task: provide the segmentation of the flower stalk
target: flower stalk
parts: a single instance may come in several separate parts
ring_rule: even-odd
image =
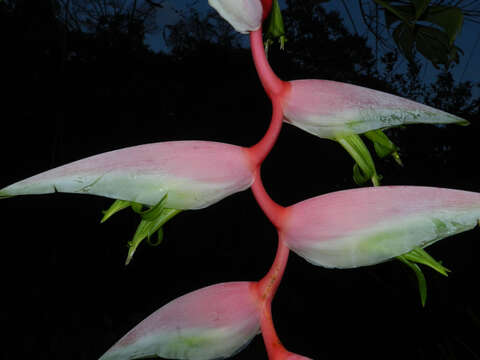
[[[261,82],[267,94],[272,101],[279,100],[283,97],[290,87],[288,83],[283,81],[275,74],[270,65],[266,56],[264,46],[262,34],[262,26],[259,29],[250,33],[250,40],[252,55],[257,72]]]

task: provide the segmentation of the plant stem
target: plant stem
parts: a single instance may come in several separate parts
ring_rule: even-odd
[[[264,187],[261,179],[260,166],[258,166],[254,176],[254,182],[251,188],[254,196],[257,202],[261,208],[268,218],[277,229],[281,227],[286,212],[286,208],[278,204],[270,198]]]
[[[260,305],[260,323],[262,334],[267,352],[270,360],[311,360],[309,358],[289,352],[282,344],[276,332],[273,322],[271,310],[271,304],[283,276],[287,264],[289,252],[288,248],[281,238],[279,239],[277,250],[275,259],[269,271],[257,284],[256,290]]]
[[[272,148],[279,135],[281,129],[283,117],[283,99],[290,89],[290,84],[279,79],[271,68],[265,54],[262,37],[262,27],[257,30],[250,33],[251,49],[253,58],[258,75],[267,94],[271,100],[273,109],[272,113],[272,117],[269,128],[263,138],[256,144],[249,149],[253,164],[255,167],[261,164]]]
[[[254,167],[254,182],[252,186],[252,191],[257,202],[263,211],[275,227],[279,229],[284,222],[286,209],[272,200],[264,188],[261,178],[261,165],[275,143],[282,127],[283,115],[282,102],[285,95],[290,89],[290,84],[279,79],[268,64],[263,44],[262,27],[250,33],[251,47],[254,63],[261,82],[272,103],[273,108],[271,121],[268,129],[263,138],[255,145],[247,149]],[[291,353],[284,348],[279,339],[273,323],[271,311],[271,304],[283,276],[288,259],[289,249],[279,236],[278,246],[275,259],[268,273],[258,282],[256,287],[260,309],[260,323],[263,337],[268,355],[270,360],[303,359],[307,358]],[[263,10],[263,21],[271,10],[272,0],[262,0]]]
[[[265,53],[262,34],[262,26],[258,29],[250,33],[250,41],[252,54],[255,66],[256,69],[261,82],[267,94],[272,101],[282,95],[289,87],[289,83],[285,82],[278,78],[270,66]]]
[[[269,127],[267,131],[263,137],[259,142],[248,149],[252,163],[254,167],[259,167],[273,147],[279,135],[282,126],[283,116],[283,112],[280,103],[277,101],[272,102],[273,110],[271,121]]]
[[[265,20],[268,16],[271,10],[272,6],[272,0],[262,0],[263,12],[262,16],[262,20]]]
[[[276,255],[273,263],[267,274],[258,282],[258,287],[259,295],[261,300],[270,304],[277,290],[283,276],[286,266],[288,260],[289,250],[285,243],[279,238],[278,245]]]
[[[262,309],[260,316],[261,317],[260,321],[262,334],[269,359],[276,359],[280,357],[287,352],[287,351],[279,339],[274,326],[271,313],[271,304],[265,304]]]
[[[277,335],[273,323],[271,311],[271,304],[282,278],[288,260],[289,250],[283,241],[279,239],[277,251],[275,259],[269,271],[258,283],[257,291],[261,304],[260,320],[262,333],[267,351],[270,359],[275,359],[278,355],[280,353],[286,352]]]

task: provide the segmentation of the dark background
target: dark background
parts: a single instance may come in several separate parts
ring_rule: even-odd
[[[143,31],[120,31],[112,26],[89,33],[65,29],[51,11],[50,1],[20,2],[12,9],[0,3],[0,37],[2,64],[2,139],[2,186],[65,163],[118,148],[152,142],[189,139],[219,141],[249,147],[261,138],[269,124],[270,106],[258,80],[248,51],[236,37],[222,39],[190,32],[180,42],[173,37],[169,53],[153,53],[143,43]],[[101,212],[112,204],[110,199],[69,194],[55,194],[7,199],[0,201],[3,241],[0,269],[2,276],[0,319],[4,331],[0,359],[96,359],[142,319],[167,302],[190,291],[219,282],[261,279],[273,260],[277,241],[275,232],[248,190],[203,210],[183,212],[165,226],[165,240],[158,248],[142,244],[128,267],[124,267],[127,245],[139,221],[131,211],[123,211],[101,225]],[[344,359],[354,357],[401,359],[479,359],[480,309],[478,254],[480,250],[478,229],[443,240],[430,248],[430,253],[453,271],[447,279],[424,267],[429,289],[426,309],[421,307],[414,274],[398,261],[352,270],[334,270],[314,267],[293,253],[273,306],[274,319],[280,338],[288,349],[316,359]],[[427,101],[471,120],[470,127],[409,126],[388,132],[400,148],[405,168],[400,168],[390,159],[375,162],[384,184],[424,185],[480,191],[480,173],[478,169],[478,100],[461,94],[458,84],[450,83],[445,71],[443,90],[418,87]],[[309,29],[318,36],[308,44],[292,36],[285,52],[271,51],[272,65],[283,78],[329,78],[401,94],[400,81],[410,81],[407,68],[396,80],[376,68],[372,51],[357,37],[342,31],[340,18],[324,13],[318,20],[326,25]],[[277,144],[263,166],[264,185],[274,200],[284,206],[328,192],[355,187],[351,174],[353,164],[347,153],[332,141],[319,139],[285,124]],[[266,359],[261,336],[233,359]],[[326,35],[329,26],[343,35],[335,39]],[[300,61],[307,45],[312,59]],[[181,24],[169,34],[185,30]]]

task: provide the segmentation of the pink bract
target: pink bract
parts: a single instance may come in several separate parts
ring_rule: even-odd
[[[254,283],[248,282],[228,282],[214,285],[189,293],[170,302],[149,316],[130,331],[102,356],[99,360],[135,359],[139,358],[157,356],[170,359],[188,359],[197,360],[218,359],[230,357],[245,347],[260,331],[259,313]]]
[[[352,134],[360,134],[371,130],[380,129],[406,124],[421,123],[433,124],[438,123],[446,124],[453,123],[468,124],[465,120],[440,110],[400,97],[379,91],[349,84],[325,80],[297,80],[290,82],[291,88],[284,101],[283,108],[285,121],[319,137],[333,139],[337,137]]]
[[[10,185],[0,190],[0,196],[9,196],[58,192],[83,193],[105,196],[111,198],[132,201],[147,205],[155,205],[167,194],[165,207],[177,209],[199,209],[210,205],[234,193],[247,189],[253,183],[253,172],[247,151],[241,147],[222,143],[202,141],[174,141],[137,146],[117,150],[86,158],[42,173]]]
[[[376,264],[406,253],[417,247],[422,248],[451,235],[474,228],[480,216],[480,194],[466,191],[425,187],[403,186],[379,187],[355,189],[336,192],[306,200],[287,208],[285,214],[285,221],[280,230],[280,236],[291,249],[312,263],[326,267],[347,268]]]

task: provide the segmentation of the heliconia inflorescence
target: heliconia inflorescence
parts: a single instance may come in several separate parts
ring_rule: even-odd
[[[117,199],[108,210],[104,212],[103,222],[115,213],[125,208],[130,207],[141,215],[141,221],[130,243],[126,264],[130,262],[137,248],[142,241],[157,232],[161,243],[163,235],[163,225],[182,210],[201,209],[211,205],[234,193],[247,189],[253,183],[254,162],[251,151],[238,146],[208,141],[173,141],[143,145],[112,151],[87,158],[44,172],[8,186],[0,190],[0,197],[61,192],[97,195]],[[142,210],[142,206],[147,206],[148,210]]]
[[[207,141],[175,141],[144,145],[117,150],[94,156],[44,172],[1,189],[0,197],[61,192],[99,195],[117,200],[104,214],[103,222],[117,212],[130,206],[142,219],[131,243],[127,263],[140,242],[162,228],[165,222],[182,210],[205,208],[235,193],[251,187],[255,199],[278,232],[278,250],[274,261],[266,276],[257,282],[235,282],[216,284],[184,295],[163,306],[136,326],[108,350],[99,360],[124,360],[157,356],[170,359],[206,360],[228,358],[246,346],[258,333],[262,333],[269,358],[273,360],[304,360],[309,358],[287,351],[276,334],[271,311],[271,304],[284,273],[290,249],[315,265],[337,268],[352,268],[371,265],[397,258],[413,269],[419,281],[423,305],[426,298],[425,281],[416,263],[425,264],[445,275],[448,270],[428,255],[424,248],[446,237],[474,228],[480,218],[480,194],[457,190],[410,186],[376,187],[341,191],[323,195],[286,207],[276,204],[268,195],[262,184],[260,173],[261,164],[276,142],[283,120],[319,137],[338,141],[355,160],[354,177],[358,183],[370,180],[376,185],[380,183],[371,156],[359,135],[363,134],[372,141],[379,156],[393,155],[400,164],[396,147],[381,130],[410,123],[447,124],[467,124],[465,120],[442,111],[393,95],[353,85],[323,80],[296,80],[287,82],[279,79],[270,67],[265,53],[262,34],[262,23],[273,9],[268,32],[277,36],[285,36],[278,0],[208,0],[209,4],[240,33],[249,33],[254,63],[261,82],[272,103],[273,111],[269,129],[257,144],[249,148]]]
[[[60,192],[96,195],[139,203],[145,205],[154,206],[167,194],[165,207],[184,210],[204,208],[234,193],[247,189],[253,182],[252,168],[246,150],[241,147],[227,144],[203,141],[174,141],[137,146],[113,151],[80,160],[42,173],[10,185],[0,190],[0,197]]]
[[[407,253],[417,248],[423,248],[449,236],[474,228],[480,218],[480,194],[457,190],[426,187],[404,186],[384,186],[338,191],[306,200],[286,208],[284,221],[279,230],[280,236],[292,250],[313,264],[326,267],[349,268],[377,264]]]
[[[448,113],[417,102],[383,92],[349,84],[325,80],[296,80],[289,82],[289,92],[284,98],[283,106],[284,120],[288,123],[316,136],[337,141],[348,151],[357,164],[354,170],[354,181],[360,185],[371,179],[374,185],[379,185],[379,177],[376,172],[375,166],[367,148],[358,135],[363,134],[374,143],[377,155],[382,158],[388,155],[392,155],[398,163],[402,165],[397,148],[382,131],[395,126],[414,124],[449,124],[468,125],[468,121]]]
[[[247,345],[260,331],[260,318],[255,283],[243,282],[231,282],[218,284],[200,289],[175,299],[152,314],[130,331],[102,356],[99,360],[117,360],[142,358],[156,356],[169,359],[183,359],[202,360],[227,358],[235,354]]]
[[[345,135],[362,134],[372,130],[383,129],[401,125],[421,123],[428,124],[450,124],[455,123],[464,125],[469,124],[466,120],[437,109],[403,98],[386,93],[354,85],[325,80],[298,80],[290,82],[291,86],[283,106],[285,121],[321,138],[336,139]]]

